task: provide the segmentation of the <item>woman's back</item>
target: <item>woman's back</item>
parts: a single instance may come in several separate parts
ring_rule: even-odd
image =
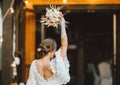
[[[69,62],[67,58],[67,56],[63,61],[63,59],[60,55],[60,49],[55,53],[56,57],[55,58],[51,60],[49,65],[51,65],[47,67],[49,68],[44,67],[45,71],[46,70],[45,74],[41,65],[41,62],[37,63],[35,63],[39,60],[34,60],[31,65],[30,70],[29,77],[27,81],[27,85],[60,85],[68,83],[70,81],[69,68],[70,64],[69,66]]]
[[[41,58],[40,60],[36,60],[35,65],[36,69],[38,72],[40,76],[41,76],[46,80],[47,80],[51,77],[53,76],[52,67],[51,69],[50,62],[45,62],[47,61],[44,62]]]

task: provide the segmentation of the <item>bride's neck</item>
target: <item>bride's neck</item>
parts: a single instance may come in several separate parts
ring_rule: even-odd
[[[49,55],[45,55],[47,56],[44,56],[41,60],[44,62],[50,62],[50,58]]]

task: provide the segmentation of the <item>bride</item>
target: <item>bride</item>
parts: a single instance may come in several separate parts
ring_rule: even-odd
[[[43,40],[39,46],[38,51],[39,59],[32,60],[34,61],[32,62],[30,67],[28,81],[27,79],[26,85],[60,85],[67,84],[70,80],[69,67],[69,65],[70,67],[69,62],[67,58],[67,49],[68,43],[67,36],[65,28],[65,22],[64,18],[62,18],[61,25],[61,47],[57,50],[56,51],[57,46],[56,42],[52,39],[47,39]],[[55,59],[54,57],[55,54]]]

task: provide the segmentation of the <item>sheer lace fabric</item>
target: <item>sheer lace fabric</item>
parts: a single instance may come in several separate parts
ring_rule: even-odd
[[[29,77],[27,81],[26,85],[60,85],[68,83],[70,81],[69,68],[70,64],[69,66],[69,60],[68,62],[67,55],[63,60],[62,57],[61,58],[60,53],[61,49],[59,49],[55,54],[56,57],[55,58],[51,60],[50,64],[53,74],[54,75],[47,80],[44,79],[38,72],[35,65],[36,60],[33,61],[31,65],[29,73]]]

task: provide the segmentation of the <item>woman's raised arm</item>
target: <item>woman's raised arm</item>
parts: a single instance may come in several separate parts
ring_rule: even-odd
[[[65,20],[66,19],[62,18],[61,25],[61,54],[62,58],[66,57],[68,44],[68,40],[66,31],[65,26]]]

